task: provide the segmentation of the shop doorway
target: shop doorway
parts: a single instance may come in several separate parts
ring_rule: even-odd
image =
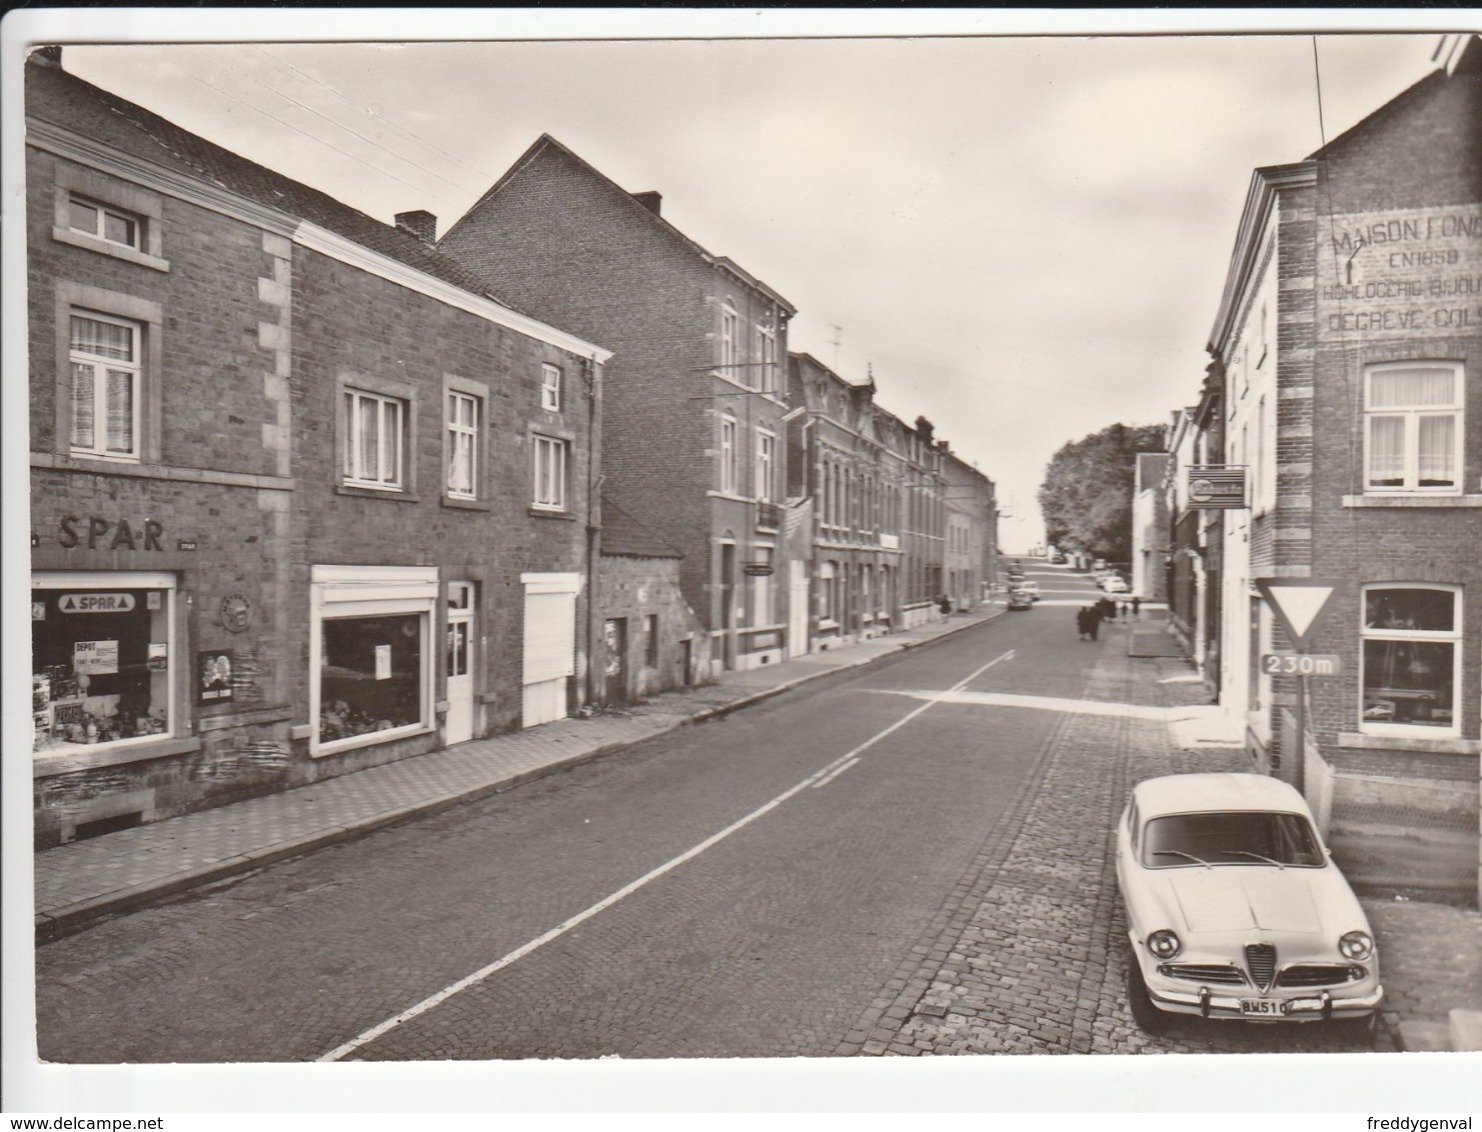
[[[475,611],[474,586],[468,582],[449,582],[447,595],[446,696],[448,707],[445,719],[444,744],[451,745],[472,739],[474,721],[473,654]]]

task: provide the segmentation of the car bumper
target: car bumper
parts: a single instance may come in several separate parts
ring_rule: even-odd
[[[1211,1018],[1227,1018],[1261,1022],[1304,1021],[1366,1017],[1378,1009],[1384,994],[1382,986],[1376,984],[1369,991],[1345,989],[1340,993],[1327,990],[1306,991],[1288,996],[1269,996],[1252,990],[1245,994],[1232,994],[1226,987],[1216,991],[1205,986],[1191,990],[1173,989],[1149,984],[1148,991],[1151,1001],[1162,1010]],[[1263,1000],[1274,1003],[1278,1012],[1270,1014],[1246,1013],[1241,1003],[1252,1000]]]

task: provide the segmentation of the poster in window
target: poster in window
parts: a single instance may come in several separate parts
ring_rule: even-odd
[[[229,702],[233,699],[232,675],[233,671],[233,655],[231,650],[199,650],[198,655],[198,702],[202,704]]]
[[[116,639],[103,641],[74,641],[73,652],[73,672],[79,675],[97,675],[114,674],[118,673],[119,643]]]
[[[150,671],[164,672],[168,670],[168,647],[166,642],[150,642],[147,646],[146,668]]]
[[[390,644],[379,644],[374,646],[375,678],[378,681],[391,679],[392,674],[392,648]]]

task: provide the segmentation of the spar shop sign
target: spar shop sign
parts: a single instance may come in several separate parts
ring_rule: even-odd
[[[60,518],[57,533],[58,544],[65,549],[72,549],[84,545],[89,549],[161,551],[164,526],[159,520],[145,518],[138,526],[123,517],[115,519],[92,515],[85,517],[67,513]]]
[[[58,612],[65,614],[108,613],[131,612],[136,606],[135,595],[128,593],[83,592],[85,593],[63,593],[58,600]]]

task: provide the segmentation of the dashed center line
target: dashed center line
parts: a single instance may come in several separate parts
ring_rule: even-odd
[[[318,1062],[339,1061],[398,1026],[412,1020],[533,952],[700,854],[765,815],[805,789],[820,785],[857,763],[862,753],[939,702],[947,702],[985,671],[1015,656],[1017,652],[1011,649],[981,666],[953,687],[940,693],[911,693],[926,699],[924,703],[864,742],[732,824],[499,959],[446,987],[397,1015],[377,1025],[319,1057]]]

